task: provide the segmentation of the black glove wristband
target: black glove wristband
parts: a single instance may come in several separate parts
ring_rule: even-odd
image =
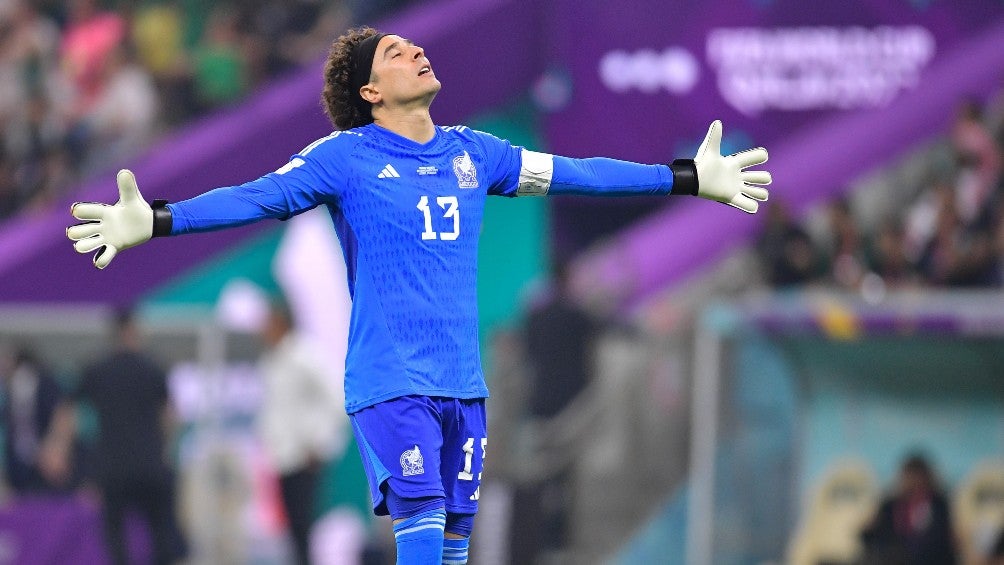
[[[669,165],[674,175],[674,181],[673,188],[671,192],[672,195],[683,194],[697,196],[699,184],[696,165],[693,159],[676,159]]]
[[[173,217],[170,209],[166,207],[168,201],[164,199],[155,199],[151,206],[153,213],[153,222],[152,237],[170,236],[173,226]]]

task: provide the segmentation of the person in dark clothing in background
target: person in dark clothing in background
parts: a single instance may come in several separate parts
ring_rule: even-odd
[[[949,504],[944,494],[938,490],[933,472],[927,459],[923,455],[913,454],[906,458],[901,468],[897,491],[883,501],[873,521],[862,533],[867,564],[898,565],[954,565],[957,561]]]
[[[553,417],[562,411],[577,394],[583,390],[589,381],[592,368],[592,350],[596,329],[596,321],[574,301],[569,292],[568,266],[563,262],[556,262],[553,271],[553,294],[545,303],[528,314],[525,331],[527,359],[532,373],[529,413],[532,417],[545,419]]]
[[[2,381],[2,416],[4,439],[4,460],[6,481],[12,492],[17,495],[45,493],[59,490],[61,485],[47,471],[48,467],[45,463],[46,447],[51,433],[54,416],[62,395],[59,385],[44,368],[31,350],[22,347],[8,354],[0,355],[0,377]]]
[[[175,519],[174,475],[166,449],[170,444],[174,419],[168,394],[165,372],[141,351],[140,333],[131,311],[125,310],[117,314],[115,322],[116,341],[113,351],[84,371],[73,400],[91,403],[98,417],[98,436],[93,452],[93,479],[100,491],[107,549],[115,565],[129,563],[124,527],[124,516],[128,510],[138,511],[147,523],[153,544],[154,562],[158,564],[170,563],[183,556],[183,545]],[[56,425],[60,445],[68,446],[76,432],[76,404],[68,401],[60,407]],[[69,467],[66,463],[60,471],[65,475]]]
[[[766,282],[773,287],[788,288],[806,284],[818,279],[821,270],[818,252],[808,232],[799,225],[792,216],[786,203],[779,200],[767,209],[767,218],[762,232],[758,238],[755,248],[763,266]]]
[[[531,419],[541,423],[556,417],[586,388],[590,381],[594,363],[593,348],[598,329],[596,320],[575,302],[570,292],[568,264],[557,260],[553,267],[552,293],[544,303],[529,312],[525,324],[525,348],[529,383],[527,412]],[[511,529],[513,540],[511,553],[512,563],[534,563],[541,557],[540,552],[559,551],[568,545],[569,518],[573,471],[567,466],[531,484],[523,485],[517,489],[514,513],[518,518]]]

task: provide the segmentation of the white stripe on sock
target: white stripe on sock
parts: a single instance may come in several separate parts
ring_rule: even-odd
[[[428,517],[422,519],[417,522],[418,524],[425,523],[430,523],[432,522],[442,524],[445,526],[445,517]]]
[[[437,529],[441,531],[445,529],[444,525],[440,524],[428,524],[424,525],[419,525],[401,530],[395,532],[395,538],[399,537],[402,535],[422,530],[429,529]]]

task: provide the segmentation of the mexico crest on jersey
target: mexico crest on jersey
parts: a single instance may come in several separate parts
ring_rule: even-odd
[[[410,476],[424,474],[424,459],[417,445],[415,445],[413,449],[404,451],[400,457],[400,461],[403,476]]]
[[[463,154],[455,157],[452,162],[454,172],[458,180],[458,186],[461,188],[477,188],[478,184],[476,167],[469,155],[465,150]]]

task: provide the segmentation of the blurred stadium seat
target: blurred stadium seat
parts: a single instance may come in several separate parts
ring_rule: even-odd
[[[962,482],[957,489],[954,499],[954,512],[956,528],[964,565],[978,565],[986,563],[996,538],[1004,528],[1004,459],[981,462]]]
[[[879,491],[874,472],[868,464],[862,461],[855,460],[836,463],[816,489],[802,517],[796,534],[793,539],[789,553],[791,565],[850,564],[861,557],[862,549],[859,533],[875,511],[879,501]]]

